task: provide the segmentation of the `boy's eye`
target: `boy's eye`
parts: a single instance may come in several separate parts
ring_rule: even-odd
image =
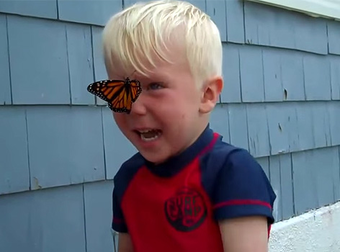
[[[148,85],[148,89],[154,90],[159,89],[163,87],[162,83],[151,83]]]

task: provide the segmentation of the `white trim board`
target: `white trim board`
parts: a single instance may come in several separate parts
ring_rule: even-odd
[[[282,8],[299,12],[315,17],[321,17],[335,20],[340,21],[340,0],[246,0],[250,1],[270,5]]]
[[[274,224],[270,235],[269,248],[269,252],[340,252],[340,201],[331,205],[312,210],[308,212],[284,221],[278,222]]]

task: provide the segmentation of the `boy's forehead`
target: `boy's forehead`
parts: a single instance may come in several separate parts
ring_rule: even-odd
[[[109,78],[132,78],[140,80],[151,79],[162,79],[167,78],[168,74],[172,73],[178,69],[188,68],[188,64],[185,55],[182,50],[171,50],[165,55],[165,59],[161,59],[158,55],[151,55],[153,63],[152,65],[147,57],[138,57],[140,61],[136,63],[140,66],[143,66],[140,72],[138,69],[134,68],[133,63],[128,61],[126,62],[120,62],[113,59],[113,63],[112,61],[113,68],[109,70]]]
[[[168,78],[168,74],[172,71],[170,66],[168,67],[161,67],[159,66],[154,68],[146,69],[142,72],[140,72],[136,70],[131,69],[131,71],[128,71],[124,70],[120,67],[115,68],[114,70],[109,73],[109,77],[112,79],[123,79],[127,78],[132,79],[136,79],[142,82],[153,80],[154,81],[158,80],[159,81],[166,81]]]

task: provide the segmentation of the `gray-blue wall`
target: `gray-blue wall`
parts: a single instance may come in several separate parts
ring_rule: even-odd
[[[113,0],[81,1],[59,0],[33,1],[1,0],[0,5],[0,252],[96,252],[114,251],[110,231],[112,178],[123,161],[134,153],[134,149],[123,137],[115,125],[110,112],[100,100],[96,100],[86,90],[86,86],[93,81],[106,78],[100,47],[102,27],[111,15],[122,8],[122,2]],[[329,204],[340,200],[340,22],[316,18],[290,11],[238,0],[200,0],[193,2],[209,13],[220,28],[223,42],[225,87],[220,102],[212,114],[211,125],[231,143],[248,149],[262,165],[279,197],[274,208],[277,221],[302,213],[309,209]],[[133,3],[124,1],[125,6]]]

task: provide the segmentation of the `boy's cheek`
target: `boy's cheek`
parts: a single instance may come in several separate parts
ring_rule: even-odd
[[[124,115],[124,114],[117,113],[113,113],[113,118],[118,127],[121,131],[126,131],[128,129],[126,119]]]

